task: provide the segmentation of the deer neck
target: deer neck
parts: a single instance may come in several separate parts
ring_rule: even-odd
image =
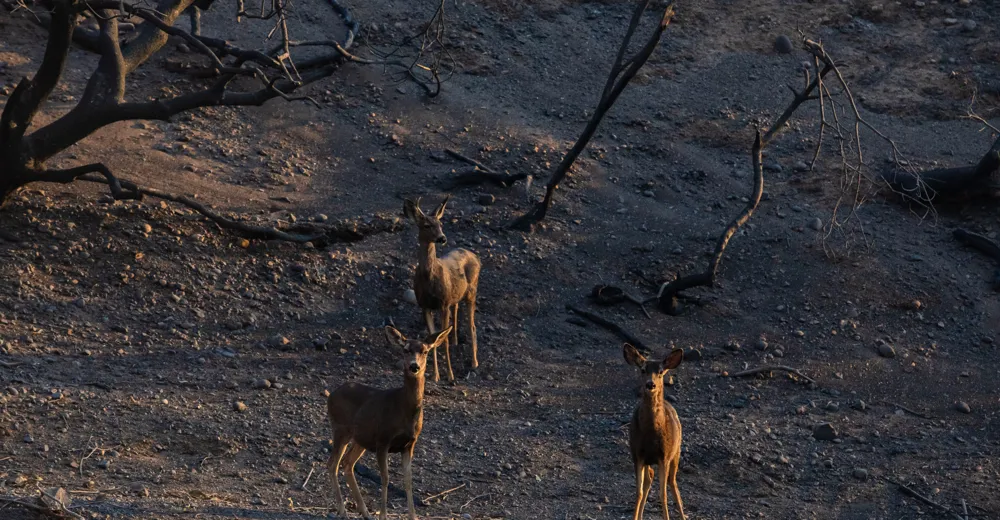
[[[425,379],[424,373],[414,374],[407,372],[404,376],[404,404],[412,408],[415,412],[419,412],[422,408],[422,403],[424,395]]]
[[[656,418],[662,416],[664,413],[664,401],[662,389],[657,389],[647,394],[643,394],[641,410],[642,409],[641,415],[645,415],[646,419],[652,422],[656,422]]]
[[[435,266],[439,263],[436,253],[436,245],[432,242],[428,242],[426,243],[421,243],[418,259],[418,270],[425,273],[430,273]]]

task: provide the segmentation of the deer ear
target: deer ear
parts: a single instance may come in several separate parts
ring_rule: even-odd
[[[452,194],[448,194],[445,198],[440,204],[435,211],[435,218],[439,219],[439,220],[443,217],[447,204],[450,200]]]
[[[404,216],[411,219],[416,220],[418,211],[420,213],[419,206],[419,202],[409,199],[404,200],[403,210]]]
[[[641,368],[646,363],[646,359],[635,347],[628,343],[624,343],[623,350],[624,358],[628,364]]]
[[[663,361],[661,366],[663,370],[670,370],[675,368],[680,365],[683,359],[684,354],[683,350],[679,348],[675,348],[667,355]]]
[[[425,347],[425,351],[428,351],[439,346],[447,339],[449,333],[451,332],[452,328],[450,325],[449,327],[439,332],[428,335],[424,342]]]
[[[407,338],[398,330],[391,326],[386,326],[384,329],[387,340],[391,346],[401,347],[406,344]]]

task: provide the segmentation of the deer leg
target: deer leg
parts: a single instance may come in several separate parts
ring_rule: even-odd
[[[379,516],[380,520],[387,520],[388,482],[389,477],[388,470],[388,448],[378,450],[377,457],[380,470],[381,480],[381,508]]]
[[[428,334],[432,334],[435,332],[434,321],[432,311],[428,310],[424,310],[424,316],[427,326],[428,330]],[[437,349],[433,349],[434,373],[434,381],[436,382],[440,381],[439,371],[438,366],[438,356]]]
[[[329,484],[333,488],[335,496],[338,517],[346,517],[344,499],[340,489],[338,476],[340,464],[347,449],[347,443],[342,441],[335,433],[334,437],[334,446],[327,464],[327,469]]]
[[[402,454],[402,467],[404,479],[404,483],[407,499],[408,512],[409,516],[409,520],[417,520],[414,507],[412,484],[412,470],[413,446],[409,450],[405,450]]]
[[[470,288],[470,292],[467,296],[466,301],[468,310],[469,328],[469,339],[471,347],[472,364],[472,368],[475,369],[479,366],[477,355],[477,332],[475,322],[476,300],[477,293],[476,293],[475,289]]]
[[[669,461],[665,460],[660,463],[661,476],[660,474],[660,488],[663,511],[664,519],[666,520],[670,520],[670,516],[668,506],[667,492],[668,484],[668,479],[670,471],[670,465]]]
[[[646,492],[645,478],[646,474],[645,468],[641,462],[635,462],[635,472],[637,495],[635,510],[633,520],[641,520],[642,516],[642,511],[645,500],[644,496]]]
[[[446,363],[447,363],[448,379],[451,383],[455,381],[450,357],[450,340],[446,337],[444,342]],[[441,310],[442,320],[442,330],[446,330],[450,324],[450,318],[451,310],[450,306],[446,306]]]
[[[356,504],[358,510],[366,520],[370,520],[371,516],[366,506],[354,473],[354,467],[356,463],[364,453],[365,449],[357,444],[353,444],[344,459],[343,463],[346,475],[345,475],[348,485]]]
[[[677,475],[679,464],[679,455],[673,459],[671,464],[670,479],[669,484],[672,490],[675,501],[679,509],[680,515],[682,520],[687,520],[683,509],[683,505],[679,490],[677,483]]]

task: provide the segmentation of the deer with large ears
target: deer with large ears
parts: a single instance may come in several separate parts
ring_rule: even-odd
[[[352,382],[341,385],[328,397],[328,413],[333,432],[333,448],[328,464],[328,476],[335,493],[338,517],[345,518],[345,505],[338,478],[341,465],[346,472],[346,480],[359,511],[365,519],[371,519],[354,475],[354,466],[367,449],[377,454],[381,478],[381,501],[380,520],[387,519],[388,481],[388,453],[402,453],[402,467],[410,520],[416,520],[412,489],[412,461],[415,445],[422,429],[425,373],[428,353],[447,339],[449,328],[421,340],[408,339],[392,326],[385,326],[385,333],[390,344],[401,349],[403,356],[403,387],[387,390],[378,389]]]
[[[660,466],[660,487],[664,519],[669,520],[670,516],[667,505],[667,486],[671,489],[682,519],[686,519],[676,479],[680,458],[681,436],[681,426],[676,410],[663,398],[663,379],[667,372],[677,367],[683,361],[683,349],[674,349],[661,361],[649,361],[632,345],[624,343],[623,353],[627,363],[640,369],[643,384],[641,388],[642,397],[629,425],[629,445],[634,466],[637,489],[637,500],[633,520],[641,520],[644,507],[654,480],[654,466]]]
[[[422,309],[429,333],[435,332],[433,313],[441,314],[441,329],[452,328],[451,340],[445,340],[444,345],[449,381],[455,380],[449,351],[451,341],[458,347],[458,309],[460,301],[466,303],[469,325],[469,341],[471,345],[471,369],[478,368],[477,345],[477,334],[475,322],[476,301],[481,264],[479,258],[472,252],[465,249],[455,249],[439,259],[436,252],[436,244],[444,245],[448,242],[441,223],[450,195],[448,195],[430,216],[421,211],[419,199],[415,201],[408,199],[404,200],[404,214],[417,224],[419,244],[418,264],[413,280],[413,288],[418,305]],[[434,381],[440,381],[437,353],[435,349],[434,358]]]

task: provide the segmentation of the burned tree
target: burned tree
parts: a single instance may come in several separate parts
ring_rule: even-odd
[[[250,238],[265,238],[306,242],[320,240],[355,240],[364,233],[384,231],[395,225],[390,222],[371,224],[371,230],[350,222],[329,226],[312,225],[283,230],[249,225],[215,213],[212,209],[185,196],[139,186],[135,181],[118,178],[105,164],[95,163],[62,169],[48,167],[49,160],[103,127],[127,120],[169,120],[180,113],[204,107],[258,106],[274,98],[313,101],[296,93],[308,84],[332,75],[346,62],[390,65],[394,63],[362,59],[350,53],[359,26],[349,11],[336,0],[327,0],[343,24],[341,40],[297,41],[291,38],[286,14],[289,0],[271,0],[248,10],[240,0],[236,17],[262,20],[272,23],[273,42],[261,50],[239,48],[222,39],[199,36],[174,25],[187,10],[209,5],[199,0],[161,0],[155,8],[119,0],[38,0],[41,4],[0,2],[12,12],[31,8],[30,18],[48,29],[43,58],[34,76],[22,78],[8,99],[0,117],[0,205],[21,187],[34,183],[68,183],[80,180],[106,184],[115,200],[136,199],[149,196],[186,205],[221,226]],[[164,47],[171,36],[180,39],[207,62],[191,90],[172,96],[144,101],[126,99],[126,78]],[[33,122],[62,78],[73,43],[101,56],[78,102],[68,112],[46,124],[33,127]],[[79,23],[85,14],[96,20],[98,30],[93,32]],[[119,30],[125,23],[135,26],[125,39]]]
[[[82,2],[78,0],[53,0],[48,17],[49,30],[44,57],[35,75],[21,80],[7,101],[0,119],[0,201],[4,201],[18,188],[36,182],[68,183],[94,173],[104,177],[115,199],[138,199],[143,193],[130,183],[123,183],[104,164],[96,163],[65,169],[51,169],[46,166],[47,161],[104,126],[127,120],[167,120],[180,113],[201,107],[259,105],[278,96],[292,101],[294,92],[303,86],[332,74],[351,57],[348,50],[357,27],[349,12],[336,3],[348,34],[343,41],[309,42],[314,46],[321,44],[330,49],[328,53],[293,62],[289,49],[300,44],[289,38],[281,0],[273,0],[271,14],[281,34],[282,43],[269,51],[239,49],[222,40],[196,36],[173,25],[177,18],[198,0],[164,0],[154,9],[116,0]],[[126,100],[126,78],[166,44],[170,36],[178,37],[209,59],[212,82],[204,88],[172,97],[143,102]],[[89,12],[97,21],[100,28],[97,43],[100,59],[78,103],[67,113],[40,128],[32,129],[32,123],[61,79],[80,18],[84,12]],[[119,22],[126,19],[139,21],[134,36],[123,44],[119,32]],[[240,77],[258,80],[257,87],[239,91],[234,85]]]

